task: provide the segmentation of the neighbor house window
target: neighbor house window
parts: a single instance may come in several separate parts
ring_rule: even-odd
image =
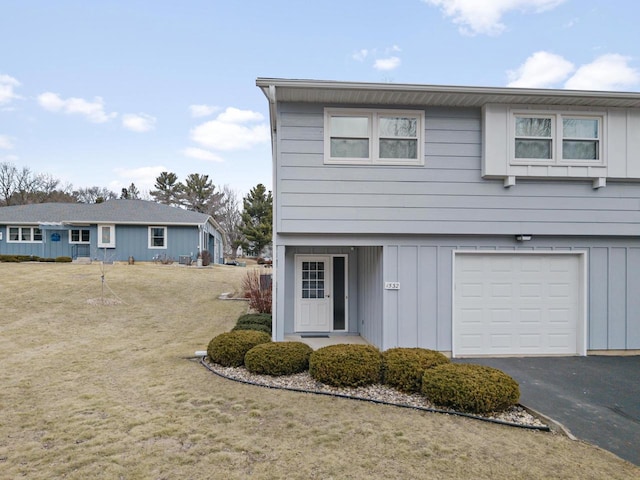
[[[13,243],[38,243],[42,242],[42,230],[38,227],[25,227],[9,226],[7,234],[8,242]]]
[[[90,229],[70,229],[69,232],[69,243],[74,244],[86,244],[90,243]]]
[[[324,129],[324,141],[325,163],[348,164],[411,165],[422,165],[424,162],[422,154],[424,111],[365,110],[337,109],[326,108],[325,112]]]
[[[515,113],[513,117],[514,145],[513,162],[518,163],[571,164],[597,165],[602,163],[602,116],[587,116],[556,113],[542,114],[532,114],[528,113]]]
[[[149,227],[149,248],[167,248],[167,243],[166,239],[167,235],[167,227]]]
[[[115,248],[116,245],[115,240],[115,225],[98,225],[98,240],[97,244],[98,248]]]

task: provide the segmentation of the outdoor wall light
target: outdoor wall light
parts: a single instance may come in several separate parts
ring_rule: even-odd
[[[532,235],[528,234],[523,234],[521,235],[516,235],[516,240],[520,242],[526,241],[530,241],[532,239]]]

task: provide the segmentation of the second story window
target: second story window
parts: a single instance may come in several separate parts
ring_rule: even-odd
[[[424,165],[422,153],[424,115],[423,111],[401,111],[334,109],[326,108],[325,112],[324,131],[325,163],[342,164],[416,165]]]

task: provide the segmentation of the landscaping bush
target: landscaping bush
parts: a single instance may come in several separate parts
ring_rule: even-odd
[[[210,265],[211,261],[211,255],[209,251],[207,250],[203,250],[201,253],[202,264],[203,266],[207,266]]]
[[[441,353],[433,350],[418,348],[394,348],[383,352],[383,383],[404,392],[411,393],[420,393],[422,382],[422,378],[426,370],[441,364],[449,363],[449,359]]]
[[[457,411],[476,413],[480,414],[505,410],[518,402],[520,394],[517,382],[508,375],[500,370],[490,367],[471,364],[456,364],[448,363],[426,370],[422,382],[422,392],[433,404],[451,408]]]
[[[58,263],[68,263],[72,262],[72,258],[67,256],[59,256],[55,258],[55,262]]]
[[[227,332],[214,337],[209,344],[207,350],[208,355],[212,361],[223,366],[234,367],[242,366],[244,362],[245,353],[258,344],[266,343],[271,341],[271,336],[265,333],[251,330],[238,331]]]
[[[11,255],[2,255],[2,258],[1,256],[0,261],[8,263],[19,263],[20,261],[17,256]]]
[[[309,362],[309,373],[316,380],[326,384],[338,387],[357,387],[377,383],[381,381],[382,361],[382,355],[378,349],[369,345],[347,344],[339,344],[321,348],[311,354]]]
[[[307,370],[309,366],[309,358],[314,349],[301,342],[273,342],[271,343],[264,343],[254,347],[246,353],[244,361],[246,369],[257,374],[263,374],[276,376],[283,375],[289,375],[302,372]]]
[[[54,258],[50,258],[42,257],[37,260],[40,262],[47,262],[52,263],[50,262],[55,262],[55,260]]]
[[[244,294],[244,297],[249,299],[249,304],[250,308],[260,313],[271,313],[272,303],[272,287],[270,281],[266,286],[261,280],[261,273],[256,268],[248,271],[245,277],[242,281],[242,286]]]
[[[244,324],[260,324],[269,327],[270,330],[272,326],[272,318],[271,314],[263,313],[252,313],[248,314],[245,314],[238,318],[237,325]]]
[[[252,323],[244,323],[242,324],[238,324],[232,328],[232,331],[252,330],[261,332],[266,333],[270,335],[273,334],[271,328],[266,326],[262,324]]]

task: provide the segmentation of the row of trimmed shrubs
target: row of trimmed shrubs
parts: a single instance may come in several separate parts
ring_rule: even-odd
[[[436,351],[417,348],[395,348],[382,352],[370,345],[341,344],[324,347],[314,351],[306,344],[299,342],[272,342],[268,333],[249,329],[237,329],[214,337],[208,345],[207,353],[212,361],[223,366],[235,367],[244,366],[252,373],[271,375],[288,375],[307,371],[318,382],[337,387],[357,387],[381,383],[407,393],[419,393],[425,395],[432,403],[458,411],[474,413],[485,413],[505,410],[519,401],[519,386],[512,378],[500,370],[480,365],[451,363],[447,357]]]
[[[0,262],[12,263],[31,262],[46,262],[67,263],[72,262],[72,258],[67,256],[61,256],[53,258],[35,256],[31,255],[0,255]]]

